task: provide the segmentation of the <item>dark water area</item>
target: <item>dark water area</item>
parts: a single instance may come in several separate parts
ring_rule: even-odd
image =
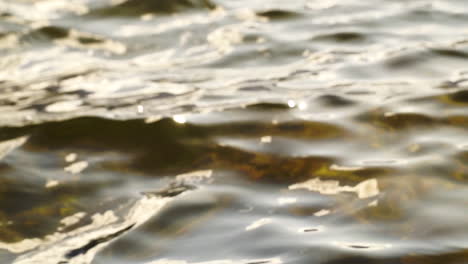
[[[105,264],[265,264],[296,263],[333,264],[468,264],[468,6],[461,0],[384,1],[380,0],[310,1],[143,0],[0,0],[0,263]]]

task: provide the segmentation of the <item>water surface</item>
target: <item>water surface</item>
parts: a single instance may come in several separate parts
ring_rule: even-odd
[[[236,263],[399,264],[468,264],[468,66],[468,9],[463,1],[394,1],[372,0],[324,1],[130,0],[124,1],[2,0],[0,4],[0,263],[122,263],[169,264]]]

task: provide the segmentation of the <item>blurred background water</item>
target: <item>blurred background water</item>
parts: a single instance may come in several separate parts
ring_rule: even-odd
[[[390,0],[340,1],[298,0],[0,0],[0,263],[40,263],[251,264],[306,263],[329,264],[468,264],[468,7],[463,0]]]

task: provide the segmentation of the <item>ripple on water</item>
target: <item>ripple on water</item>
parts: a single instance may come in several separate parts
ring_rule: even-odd
[[[246,264],[315,263],[464,264],[468,262],[467,219],[468,139],[466,47],[466,6],[462,1],[376,1],[279,1],[129,0],[117,1],[61,0],[21,1],[0,1],[0,140],[0,263],[175,263],[179,264],[238,263]]]
[[[341,140],[362,138],[357,129],[352,134],[337,125],[306,121],[292,123],[284,119],[276,124],[263,123],[265,116],[291,115],[295,110],[286,107],[270,112],[260,106],[223,113],[252,118],[249,122],[216,123],[216,118],[209,124],[198,123],[189,117],[184,124],[167,118],[150,124],[140,120],[117,121],[95,118],[82,118],[23,127],[2,129],[5,139],[28,135],[20,150],[9,152],[4,160],[10,174],[21,174],[20,160],[28,160],[26,168],[34,168],[44,162],[49,164],[46,171],[39,172],[33,186],[26,177],[20,190],[14,185],[19,179],[4,181],[4,186],[9,188],[3,208],[19,195],[25,200],[35,199],[36,204],[26,203],[24,208],[17,207],[4,216],[14,223],[5,230],[5,238],[14,231],[16,239],[8,243],[26,239],[40,239],[43,235],[30,232],[30,223],[24,221],[33,217],[44,235],[58,229],[56,239],[81,239],[83,247],[73,249],[61,248],[65,255],[56,254],[57,258],[80,258],[96,254],[94,247],[116,241],[95,258],[98,263],[105,263],[117,257],[129,261],[150,261],[154,259],[176,259],[180,252],[189,252],[195,262],[217,259],[268,258],[295,259],[295,252],[312,252],[325,246],[333,258],[303,256],[307,259],[326,263],[335,259],[347,260],[347,254],[377,262],[383,259],[367,252],[377,252],[393,261],[410,249],[419,253],[432,248],[430,241],[440,243],[448,237],[459,234],[446,229],[439,218],[443,215],[450,215],[452,230],[458,231],[466,222],[460,210],[464,205],[454,198],[443,198],[445,194],[465,191],[458,183],[466,173],[466,167],[461,164],[443,177],[433,171],[434,176],[425,176],[425,168],[395,164],[393,169],[364,163],[357,167],[339,166],[340,161],[353,159],[345,151],[358,153],[362,151],[359,145],[329,145],[325,148],[345,148],[341,151],[330,151],[326,156],[296,156],[289,154],[286,148],[277,148],[269,154],[251,146],[278,144],[276,137],[286,137],[293,142],[327,142],[332,137]],[[136,228],[125,218],[113,218],[117,223],[109,233],[87,238],[80,234],[79,227],[84,228],[90,216],[119,204],[128,210],[128,200],[139,200],[139,192],[144,190],[145,195],[170,195],[169,203],[147,220],[139,222],[142,227]],[[210,169],[211,181],[205,181],[203,177],[189,183],[186,179],[191,173],[168,185],[174,191],[155,191],[173,175],[191,171],[195,169]],[[75,171],[73,175],[65,175],[69,153],[76,155],[74,162],[87,162],[86,170]],[[255,138],[256,142],[247,140],[244,148],[216,138],[236,136],[246,139]],[[79,213],[81,217],[69,227],[60,227],[64,220]],[[48,253],[40,251],[21,257],[24,261],[37,259]],[[451,148],[459,160],[463,160],[465,152]],[[261,143],[260,138],[264,134],[273,135],[271,141]],[[428,222],[433,224],[429,230],[416,224],[421,221]],[[215,254],[205,249],[221,245],[223,249]],[[425,137],[425,142],[435,142],[439,137],[434,135]],[[37,190],[33,197],[25,196],[29,187]],[[51,204],[49,200],[61,195],[63,199]],[[101,200],[107,202],[91,205],[88,201]],[[417,152],[424,147],[421,141],[420,146],[411,148]],[[362,137],[369,146],[373,138]],[[46,184],[51,180],[56,182],[51,186]],[[447,199],[451,199],[451,207],[447,206]],[[34,240],[37,246],[44,242]],[[53,215],[56,223],[49,221]],[[140,186],[133,190],[128,186]]]

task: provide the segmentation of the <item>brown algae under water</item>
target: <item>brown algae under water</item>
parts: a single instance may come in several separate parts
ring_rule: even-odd
[[[15,263],[47,263],[82,263],[94,259],[93,263],[187,263],[217,260],[221,263],[415,263],[463,263],[468,259],[464,243],[466,237],[468,150],[461,142],[466,142],[467,116],[453,115],[433,117],[416,114],[386,112],[382,107],[372,108],[352,116],[333,116],[310,112],[278,104],[258,104],[214,113],[185,115],[153,122],[145,119],[120,120],[86,117],[27,126],[2,128],[2,210],[1,247],[13,253],[1,253],[5,259],[18,257]],[[361,103],[333,96],[323,96],[307,102],[312,105],[338,113],[337,109],[354,108]],[[412,101],[414,105],[432,103],[456,108],[463,104],[457,93]]]
[[[468,36],[468,10],[463,0],[382,1],[329,1],[127,0],[117,1],[95,0],[0,0],[0,201],[0,263],[107,264],[262,264],[297,263],[332,264],[468,264]]]

